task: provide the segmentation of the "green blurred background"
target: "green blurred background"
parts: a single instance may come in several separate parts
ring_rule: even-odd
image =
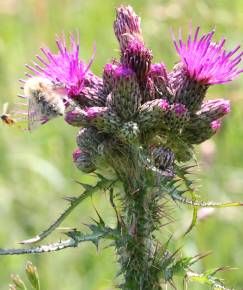
[[[65,207],[66,203],[61,197],[80,194],[81,189],[74,181],[94,182],[89,176],[81,174],[73,165],[71,155],[76,146],[75,139],[76,129],[64,124],[62,120],[54,120],[31,134],[0,124],[0,248],[16,247],[16,241],[33,236],[47,227]],[[91,70],[100,75],[105,63],[118,54],[118,47],[112,28],[116,8],[122,2],[113,0],[0,0],[0,105],[5,102],[16,103],[16,94],[20,92],[18,80],[24,76],[24,63],[30,63],[38,52],[40,45],[46,44],[55,50],[55,35],[63,31],[67,33],[79,29],[81,36],[81,55],[86,61],[91,57],[94,40],[98,50]],[[174,50],[169,31],[171,25],[175,30],[180,26],[187,28],[190,21],[195,25],[200,25],[205,32],[217,26],[216,40],[223,35],[228,38],[227,47],[232,48],[238,44],[243,44],[243,0],[205,0],[201,1],[189,0],[132,0],[126,4],[131,4],[142,18],[142,26],[146,43],[153,51],[155,61],[164,61],[170,70],[178,59]],[[228,97],[232,102],[232,112],[224,122],[222,129],[212,141],[204,143],[197,151],[201,171],[195,176],[201,180],[196,183],[201,185],[199,192],[205,200],[212,199],[221,201],[234,200],[243,200],[243,117],[243,83],[241,78],[227,85],[212,87],[208,94],[209,98]],[[8,289],[11,273],[23,274],[26,261],[30,260],[38,266],[43,290],[102,290],[115,289],[115,273],[118,268],[113,250],[103,244],[98,252],[92,244],[84,244],[76,249],[68,249],[62,252],[45,254],[40,256],[14,256],[0,257],[0,289]],[[198,223],[197,227],[185,238],[180,238],[190,222],[191,212],[188,208],[181,206],[171,214],[178,220],[168,228],[163,230],[162,235],[168,238],[172,232],[175,238],[174,246],[183,246],[182,252],[187,255],[191,255],[212,250],[212,254],[197,264],[197,270],[202,271],[207,269],[226,265],[239,268],[219,275],[224,278],[228,285],[238,289],[243,289],[243,209],[237,208],[216,210],[210,217]],[[90,217],[95,217],[94,205],[107,221],[115,221],[106,196],[97,194],[94,198],[82,204],[63,226],[73,226],[83,228],[82,224],[90,221]],[[191,283],[189,289],[208,289]],[[57,240],[62,236],[58,231],[49,241]],[[177,289],[183,289],[181,284]]]

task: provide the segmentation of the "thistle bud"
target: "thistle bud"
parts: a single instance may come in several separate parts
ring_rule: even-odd
[[[194,126],[191,125],[184,130],[183,134],[183,138],[187,143],[192,144],[199,144],[205,141],[210,138],[215,134],[217,133],[221,126],[221,121],[217,120],[210,122],[207,120],[201,120],[197,122],[197,127],[195,123]]]
[[[136,38],[142,40],[142,34],[140,26],[140,19],[136,14],[131,6],[121,6],[117,8],[116,13],[116,19],[114,23],[114,31],[116,36],[118,40],[122,51],[126,48],[128,41],[132,38]]]
[[[137,123],[130,121],[131,122],[124,123],[122,127],[119,131],[118,134],[118,138],[124,142],[125,143],[129,143],[131,144],[136,142],[137,141],[138,141],[140,131]]]
[[[178,131],[179,131],[184,128],[184,127],[189,120],[189,113],[187,109],[183,104],[176,103],[172,105],[171,105],[165,118],[164,117],[164,121],[167,127],[173,130]]]
[[[230,112],[230,102],[227,100],[221,99],[218,99],[214,100],[210,100],[202,104],[200,111],[197,112],[197,116],[202,119],[206,119],[209,121],[213,121],[223,117],[224,116]]]
[[[156,99],[158,97],[160,100],[161,96],[159,98],[157,93],[156,95],[156,88],[154,83],[151,77],[147,77],[146,81],[145,79],[145,84],[143,85],[143,89],[141,90],[142,98],[142,103]]]
[[[37,269],[31,262],[27,262],[26,267],[26,273],[29,280],[33,288],[37,290],[40,290],[40,285],[38,273]]]
[[[149,101],[145,103],[141,106],[137,120],[138,123],[141,130],[146,131],[153,129],[160,128],[161,126],[165,126],[164,119],[168,112],[170,107],[168,102],[166,100],[162,99],[154,99],[156,100]]]
[[[96,128],[92,127],[88,127],[90,128],[82,128],[79,132],[76,139],[77,144],[82,151],[86,151],[93,155],[96,155],[98,151],[98,147],[100,143],[104,140],[104,138],[103,134],[99,132]]]
[[[107,112],[108,109],[105,107],[89,107],[84,110],[87,117],[87,119],[90,123],[94,122],[94,120],[101,118],[102,118],[102,115],[106,112]]]
[[[138,111],[141,104],[141,95],[139,85],[135,74],[130,68],[119,67],[115,72],[114,78],[115,76],[114,87],[111,96],[111,104],[112,108],[118,115],[120,117],[125,120],[130,120]]]
[[[170,94],[168,86],[168,77],[166,67],[163,63],[152,64],[151,66],[149,74],[150,77],[153,81],[155,87],[156,97],[157,98],[165,98],[169,99],[171,97]]]
[[[67,123],[73,126],[78,127],[87,126],[88,124],[88,120],[86,112],[77,106],[75,107],[70,108],[72,109],[67,109],[65,112],[64,118]]]
[[[112,133],[116,132],[121,125],[121,121],[119,117],[112,111],[109,108],[105,107],[92,107],[90,108],[89,108],[85,111],[88,117],[89,123],[90,125],[94,126],[102,132],[108,133]]]
[[[93,162],[92,159],[91,155],[88,152],[82,151],[78,148],[73,153],[73,161],[78,169],[86,173],[89,173],[95,171],[96,167]]]
[[[131,68],[136,74],[137,78],[138,78],[139,82],[143,82],[145,79],[147,75],[150,70],[151,62],[153,56],[151,51],[145,47],[143,43],[135,39],[134,39],[129,42],[129,43],[127,47],[122,54],[121,63],[127,67]]]
[[[115,70],[116,70],[118,66],[115,64],[107,63],[104,68],[103,75],[103,83],[104,89],[107,93],[108,94],[110,93],[114,85],[114,76]]]

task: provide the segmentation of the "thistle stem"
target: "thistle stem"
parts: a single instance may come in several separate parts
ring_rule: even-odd
[[[112,164],[118,175],[123,182],[125,194],[122,198],[122,205],[121,214],[123,222],[121,226],[121,235],[120,239],[116,240],[116,247],[119,258],[118,260],[121,266],[121,272],[124,278],[121,289],[126,290],[160,290],[159,271],[155,267],[154,262],[156,251],[156,241],[153,232],[158,224],[159,220],[158,215],[159,207],[157,198],[152,198],[150,178],[143,160],[139,146],[133,146],[124,146],[116,155],[113,151],[109,156],[113,156],[111,160]]]
[[[126,233],[123,238],[124,238],[118,251],[120,258],[121,265],[124,276],[124,283],[122,289],[125,290],[131,289],[146,290],[157,290],[161,289],[159,285],[159,280],[156,269],[153,268],[153,264],[155,248],[155,241],[152,233],[154,229],[151,219],[147,210],[147,203],[146,190],[142,189],[133,193],[134,191],[126,192],[126,208],[124,208],[124,217],[126,229]]]

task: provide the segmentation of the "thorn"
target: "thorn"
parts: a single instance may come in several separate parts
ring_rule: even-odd
[[[76,180],[74,182],[82,186],[85,190],[89,190],[93,188],[93,186],[90,186],[92,185],[82,183]]]
[[[74,232],[75,231],[76,233],[77,229],[77,228],[62,227],[59,227],[55,229],[62,231],[63,231],[64,234],[66,231],[70,232]]]
[[[76,197],[63,197],[63,199],[71,203],[75,202],[77,199]]]

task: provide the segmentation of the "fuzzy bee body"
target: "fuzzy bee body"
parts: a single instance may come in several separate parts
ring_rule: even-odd
[[[26,82],[24,88],[24,93],[28,100],[28,129],[32,130],[39,126],[56,117],[63,115],[65,110],[65,106],[64,102],[65,98],[64,88],[56,84],[54,84],[49,80],[45,78],[39,77],[33,77]]]

